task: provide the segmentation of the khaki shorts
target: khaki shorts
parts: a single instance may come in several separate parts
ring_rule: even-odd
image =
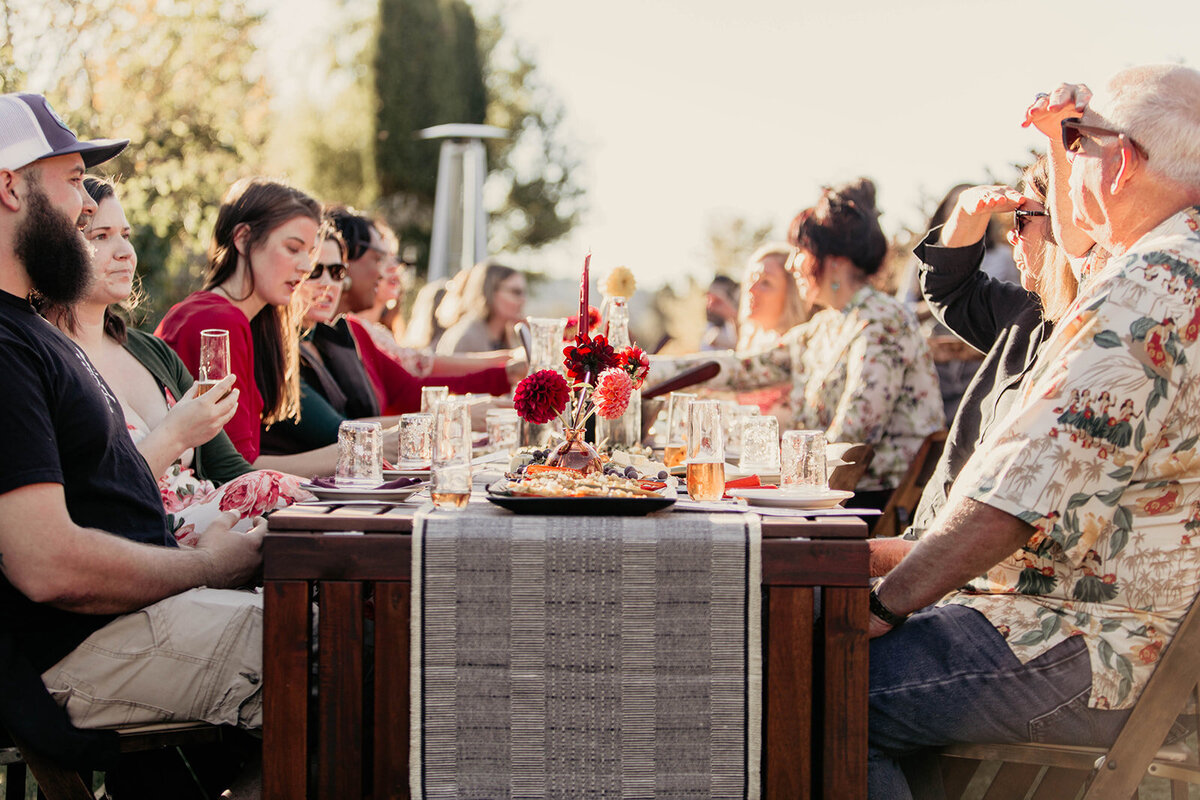
[[[262,728],[262,594],[254,592],[203,588],[188,591],[119,618],[92,634],[77,648],[41,676],[47,688],[78,728],[98,728],[175,721],[200,721],[251,728]]]

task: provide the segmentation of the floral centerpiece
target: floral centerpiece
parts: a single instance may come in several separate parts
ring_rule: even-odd
[[[616,419],[626,412],[633,389],[641,389],[649,370],[648,357],[641,348],[631,345],[618,352],[610,345],[605,336],[580,331],[563,352],[566,377],[554,370],[546,369],[532,373],[519,383],[514,393],[514,404],[519,417],[535,424],[543,424],[559,418],[564,428],[564,441],[552,450],[547,460],[548,465],[577,469],[586,474],[602,469],[598,452],[584,439],[586,422],[594,413],[605,419]],[[585,260],[582,280],[579,319],[587,319],[588,270],[590,259],[590,253]]]

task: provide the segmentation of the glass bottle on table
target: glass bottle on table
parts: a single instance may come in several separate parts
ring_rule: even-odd
[[[623,415],[613,420],[597,417],[596,426],[596,441],[602,447],[613,447],[624,449],[640,444],[642,419],[641,398],[641,389],[635,389],[631,392],[628,407]],[[629,324],[629,314],[625,298],[615,297],[608,300],[608,340],[613,349],[619,352],[632,344],[628,328]]]
[[[719,500],[724,496],[725,482],[723,432],[721,424],[720,402],[716,400],[693,400],[688,407],[688,429],[686,475],[686,483],[689,496],[694,500],[710,502]]]

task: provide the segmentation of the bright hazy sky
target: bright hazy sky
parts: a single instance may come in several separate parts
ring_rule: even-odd
[[[575,274],[589,246],[595,268],[627,263],[647,286],[691,274],[706,282],[712,273],[704,260],[706,231],[713,220],[732,214],[775,224],[777,235],[796,212],[813,203],[819,186],[866,174],[877,181],[885,230],[923,226],[922,207],[957,182],[1013,178],[1012,163],[1025,159],[1040,137],[1019,127],[1022,111],[1034,94],[1064,80],[1100,85],[1113,73],[1128,65],[1168,61],[1200,66],[1200,0],[984,2],[980,0],[856,0],[852,2],[796,0],[472,0],[478,12],[487,13],[503,2],[508,33],[531,49],[542,79],[566,105],[565,131],[582,161],[588,212],[568,240],[523,259],[525,265],[558,274]],[[319,35],[321,10],[330,10],[339,0],[299,0],[312,10],[308,32],[297,32],[297,0],[273,0],[272,24],[288,26],[293,55],[281,44],[274,57],[303,63],[302,42]]]

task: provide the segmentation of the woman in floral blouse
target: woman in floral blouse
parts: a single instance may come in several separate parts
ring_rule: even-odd
[[[787,332],[777,348],[739,360],[733,353],[716,356],[723,366],[718,380],[722,386],[742,390],[790,381],[793,418],[780,421],[783,427],[825,430],[828,440],[871,443],[876,455],[859,485],[854,505],[881,509],[907,470],[924,437],[944,426],[945,420],[933,362],[914,317],[901,303],[869,286],[868,279],[881,267],[888,245],[878,222],[874,183],[864,178],[839,188],[824,190],[816,205],[798,214],[790,226],[789,241],[797,250],[788,264],[808,303],[825,307],[808,321]],[[657,360],[652,379],[657,380],[676,370]]]

